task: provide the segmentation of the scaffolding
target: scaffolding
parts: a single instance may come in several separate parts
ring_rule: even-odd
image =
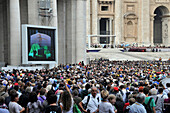
[[[53,10],[51,6],[52,6],[52,4],[51,0],[39,0],[38,2],[38,6],[39,20],[39,24],[49,26],[53,16]]]

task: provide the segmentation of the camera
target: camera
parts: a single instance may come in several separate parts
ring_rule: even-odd
[[[90,110],[88,108],[87,113],[90,113]]]

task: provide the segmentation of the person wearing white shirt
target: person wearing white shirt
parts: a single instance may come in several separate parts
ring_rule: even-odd
[[[168,96],[165,94],[163,94],[163,88],[159,88],[158,91],[159,92],[158,96],[164,99],[168,99]]]
[[[83,111],[83,112],[87,113],[86,112],[94,113],[92,112],[97,112],[98,111],[98,107],[101,102],[100,96],[96,94],[98,93],[98,92],[96,87],[92,87],[91,90],[91,95],[85,97],[79,104],[79,105]],[[84,110],[83,105],[83,104],[87,106]]]
[[[166,86],[167,87],[164,91],[164,93],[168,95],[168,94],[170,91],[170,83],[167,83]]]
[[[126,99],[126,94],[127,90],[126,90],[124,85],[121,85],[120,88],[121,88],[120,93],[122,95],[123,99],[124,103]]]

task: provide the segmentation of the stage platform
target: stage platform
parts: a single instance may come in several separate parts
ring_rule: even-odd
[[[98,52],[102,49],[98,49],[94,48],[95,49],[88,49],[86,50],[87,54],[89,52]]]
[[[130,48],[122,49],[122,51],[127,52],[170,52],[170,48],[154,48],[140,47],[132,47]]]
[[[160,56],[162,59],[163,60],[168,60],[170,57],[170,52],[165,52],[167,51],[161,52],[163,51],[159,52],[124,52],[120,51],[123,49],[121,48],[114,48],[116,49],[110,48],[103,48],[105,49],[101,49],[101,51],[97,52],[91,52],[87,53],[87,58],[91,60],[97,58],[97,59],[103,57],[101,58],[106,58],[112,60],[128,60],[132,61],[135,60],[133,61],[142,60],[151,60],[156,59],[154,60],[159,60]]]

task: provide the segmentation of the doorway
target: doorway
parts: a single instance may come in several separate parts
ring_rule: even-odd
[[[101,18],[100,23],[100,35],[110,35],[110,30],[109,25],[110,27],[109,18]],[[109,44],[110,42],[110,37],[100,37],[100,44]]]
[[[166,15],[167,14],[169,13],[168,9],[164,6],[159,6],[161,7],[157,7],[154,12],[154,13],[156,16],[154,18],[154,38],[153,40],[154,44],[163,44],[165,42],[164,37],[165,32],[168,30],[166,19],[167,18]]]

